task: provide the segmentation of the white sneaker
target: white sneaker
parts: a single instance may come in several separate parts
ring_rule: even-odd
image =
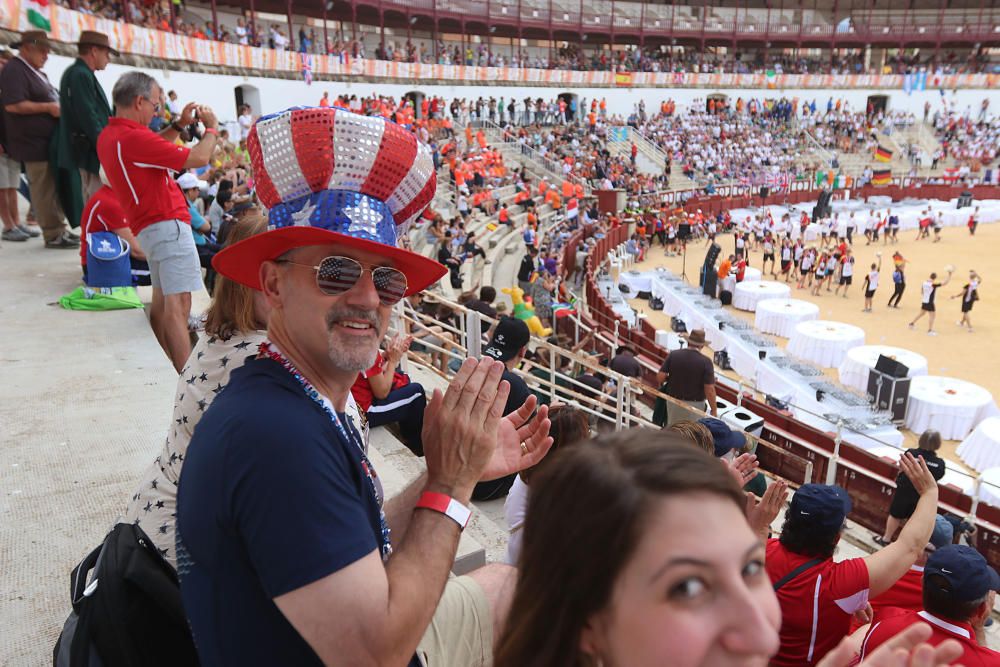
[[[932,336],[937,336],[937,332],[932,330],[931,330],[927,332],[927,335]]]

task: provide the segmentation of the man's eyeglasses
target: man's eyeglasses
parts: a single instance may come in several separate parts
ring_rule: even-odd
[[[406,293],[408,284],[405,274],[395,268],[382,266],[376,267],[367,267],[352,258],[340,256],[330,256],[325,258],[317,265],[309,265],[283,259],[275,260],[278,262],[316,270],[316,284],[322,293],[332,296],[338,296],[348,291],[356,285],[366,270],[371,272],[373,282],[381,304],[385,306],[392,306],[399,302]]]
[[[162,108],[160,103],[154,103],[150,100],[147,98],[143,97],[142,99],[149,103],[153,106],[153,109],[155,114],[159,114],[161,112],[161,108]]]

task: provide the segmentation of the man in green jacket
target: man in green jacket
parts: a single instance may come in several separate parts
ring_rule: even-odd
[[[97,138],[107,124],[112,111],[105,93],[94,72],[106,69],[112,55],[120,54],[110,46],[108,35],[99,32],[82,31],[78,43],[78,58],[63,74],[60,84],[60,107],[62,111],[54,149],[59,175],[60,194],[69,221],[78,225],[84,204],[101,186],[99,175],[100,165],[96,150]]]

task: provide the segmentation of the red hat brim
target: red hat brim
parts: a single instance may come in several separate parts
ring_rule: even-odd
[[[312,226],[289,226],[258,234],[224,248],[213,257],[212,266],[220,274],[252,289],[260,290],[259,268],[263,262],[276,259],[288,251],[301,247],[335,244],[364,251],[385,257],[391,261],[393,267],[406,274],[408,284],[406,296],[412,295],[434,284],[447,273],[447,268],[432,259],[413,252],[374,241],[370,241]]]

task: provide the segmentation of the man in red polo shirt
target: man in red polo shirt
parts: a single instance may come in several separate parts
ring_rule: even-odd
[[[904,611],[874,623],[865,638],[861,650],[862,660],[879,646],[909,626],[921,622],[929,623],[933,631],[928,643],[935,646],[948,639],[955,639],[962,645],[963,655],[957,662],[967,667],[1000,666],[1000,654],[986,647],[984,625],[992,610],[997,590],[1000,590],[1000,577],[979,552],[966,545],[950,545],[937,550],[929,557],[924,570],[923,589],[923,611]]]
[[[770,663],[773,667],[801,667],[815,665],[848,634],[852,615],[866,609],[869,597],[877,596],[890,588],[914,563],[930,538],[936,515],[937,486],[924,461],[905,454],[901,460],[901,467],[921,496],[916,509],[895,542],[866,557],[834,562],[833,555],[847,516],[851,509],[851,499],[843,488],[833,485],[805,484],[795,493],[785,517],[780,538],[768,540],[765,567],[782,609],[781,647]]]
[[[112,95],[116,112],[98,138],[97,152],[111,186],[148,259],[153,289],[150,322],[157,339],[179,373],[191,352],[191,344],[187,326],[191,305],[191,293],[203,288],[200,263],[191,230],[187,202],[173,179],[173,173],[207,165],[218,140],[217,120],[211,109],[191,104],[185,106],[179,120],[157,135],[148,128],[153,118],[159,112],[162,90],[153,77],[134,70],[121,76],[114,86]],[[182,129],[195,121],[196,115],[206,128],[202,139],[192,150],[174,143]]]

